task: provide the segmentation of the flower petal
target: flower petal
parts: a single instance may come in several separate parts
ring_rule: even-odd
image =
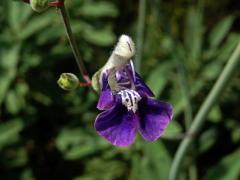
[[[136,82],[135,80],[135,85],[138,92],[141,92],[146,96],[154,97],[154,95],[152,91],[150,89],[145,83],[142,79],[140,75],[136,72],[135,71]]]
[[[98,102],[97,107],[100,110],[104,110],[108,109],[112,107],[114,103],[114,98],[111,91],[108,89],[106,90],[101,92]]]
[[[103,112],[98,115],[95,122],[95,127],[99,135],[103,136],[104,138],[112,144],[116,146],[127,146],[133,143],[135,139],[137,130],[137,126],[138,121],[137,117],[134,113],[129,111],[128,113],[127,109],[124,106],[120,105],[116,105],[110,109]]]
[[[130,73],[129,72],[130,77],[128,77],[134,80],[135,87],[136,85],[136,90],[142,94],[146,96],[154,97],[154,95],[152,91],[150,89],[145,83],[142,79],[140,75],[135,71],[134,66],[132,61],[131,59],[130,63],[125,66],[125,67]]]
[[[102,79],[102,88],[100,96],[98,101],[97,108],[100,110],[105,110],[111,108],[114,104],[114,98],[112,94],[111,90],[108,84],[107,77],[107,75],[105,74],[103,74]]]
[[[139,131],[143,138],[149,141],[153,141],[159,138],[169,123],[172,118],[173,114],[172,106],[170,104],[153,99],[149,98],[144,98],[140,101],[139,106],[140,104],[139,110],[140,122]]]

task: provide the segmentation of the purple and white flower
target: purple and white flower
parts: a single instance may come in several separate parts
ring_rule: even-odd
[[[101,79],[101,92],[97,107],[99,109],[104,111],[97,116],[95,123],[95,127],[99,135],[103,137],[112,144],[116,146],[126,146],[131,145],[134,141],[136,137],[138,131],[144,139],[148,141],[154,141],[158,139],[161,135],[169,123],[172,118],[173,114],[172,106],[170,104],[154,99],[152,91],[150,90],[133,68],[133,64],[129,63],[116,72],[117,83],[122,88],[117,92],[112,92],[108,83],[107,79],[109,74],[108,72],[104,72]]]

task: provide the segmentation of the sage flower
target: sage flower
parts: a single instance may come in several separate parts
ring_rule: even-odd
[[[101,91],[99,100],[97,106],[98,110],[105,110],[96,117],[95,124],[96,131],[109,142],[113,145],[118,146],[127,146],[132,144],[135,140],[137,132],[147,141],[155,141],[160,137],[172,118],[173,114],[172,106],[170,104],[154,99],[153,96],[154,96],[152,92],[143,81],[139,75],[135,72],[134,67],[132,62],[129,63],[116,72],[116,79],[120,89],[119,91],[112,91],[109,85],[108,81],[108,77],[110,73],[108,71],[104,72],[101,78]]]

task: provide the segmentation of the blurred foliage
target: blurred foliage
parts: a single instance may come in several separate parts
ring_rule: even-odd
[[[117,148],[110,145],[96,133],[93,127],[94,120],[97,114],[96,105],[97,97],[86,87],[73,92],[62,91],[56,84],[59,75],[63,72],[69,72],[78,73],[60,18],[55,9],[51,8],[40,14],[33,12],[27,4],[17,1],[1,0],[0,5],[0,132],[0,179],[18,179],[23,180],[46,179],[72,179],[76,180],[117,179],[158,179],[163,180],[167,179],[173,155],[186,129],[184,122],[187,105],[185,97],[189,99],[191,108],[194,115],[208,93],[230,55],[240,39],[240,27],[239,10],[240,4],[237,0],[205,1],[175,0],[171,1],[151,0],[147,2],[146,22],[145,26],[141,74],[158,98],[169,101],[173,104],[175,113],[174,119],[161,139],[154,143],[146,142],[138,138],[135,144],[128,148]],[[187,169],[193,164],[197,169],[197,178],[209,180],[234,180],[240,177],[239,153],[240,137],[240,110],[239,105],[240,93],[240,73],[238,72],[232,79],[223,95],[219,99],[219,103],[213,108],[201,133],[196,139],[194,150],[183,165],[181,177],[192,180]],[[123,33],[130,34],[135,40],[138,7],[138,3],[133,1],[85,0],[65,1],[81,54],[91,74],[101,67],[107,59],[118,36]],[[183,95],[182,86],[188,91]]]

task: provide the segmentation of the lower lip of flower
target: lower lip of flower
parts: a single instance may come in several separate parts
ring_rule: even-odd
[[[128,90],[123,90],[117,93],[121,96],[122,103],[127,109],[129,111],[133,111],[135,113],[138,109],[138,103],[141,99],[141,97],[138,92],[135,91],[130,89],[126,89]]]

